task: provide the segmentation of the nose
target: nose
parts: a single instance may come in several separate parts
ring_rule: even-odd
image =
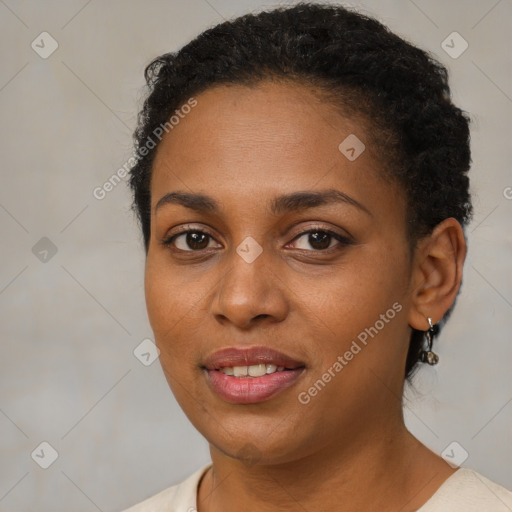
[[[289,310],[289,303],[285,292],[287,288],[276,268],[272,268],[271,255],[267,255],[264,250],[254,261],[249,263],[240,256],[237,252],[233,250],[233,255],[229,266],[225,271],[220,281],[212,302],[212,312],[218,322],[225,324],[231,323],[240,329],[248,329],[265,319],[271,323],[284,321]]]

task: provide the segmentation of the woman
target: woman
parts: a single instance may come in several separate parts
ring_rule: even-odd
[[[464,230],[472,214],[467,173],[470,165],[468,118],[450,100],[446,70],[428,55],[399,38],[375,20],[338,6],[302,4],[243,17],[209,29],[176,53],[160,56],[145,69],[149,90],[135,135],[138,160],[131,171],[130,182],[146,248],[145,289],[148,314],[168,383],[188,418],[209,442],[212,462],[182,482],[131,508],[129,512],[175,510],[207,512],[236,510],[381,511],[500,511],[512,508],[512,493],[473,471],[451,466],[412,436],[404,425],[401,401],[404,383],[420,364],[437,364],[434,339],[453,306],[460,287],[466,250]]]

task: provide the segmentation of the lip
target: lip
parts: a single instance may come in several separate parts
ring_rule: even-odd
[[[298,361],[276,350],[262,346],[255,346],[241,348],[231,347],[217,351],[206,358],[204,366],[207,370],[217,370],[225,367],[242,366],[247,366],[259,364],[273,364],[293,370],[305,366],[303,362]]]
[[[203,367],[207,381],[212,390],[222,399],[232,404],[252,404],[267,401],[292,386],[305,371],[305,364],[273,349],[266,347],[257,347],[241,348],[231,347],[214,353],[207,357]],[[278,366],[285,366],[285,370],[258,377],[236,377],[227,375],[220,371],[221,368],[237,366],[250,366],[256,364],[274,364]]]

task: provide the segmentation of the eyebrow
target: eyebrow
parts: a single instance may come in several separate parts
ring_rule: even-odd
[[[340,203],[351,205],[372,216],[371,212],[363,205],[343,192],[335,189],[329,189],[318,191],[299,191],[279,196],[270,201],[270,212],[274,215],[278,215],[286,212],[295,211],[300,211],[326,205]],[[200,213],[219,213],[221,209],[218,202],[213,198],[204,194],[179,191],[165,194],[155,205],[155,212],[166,204],[177,204]]]

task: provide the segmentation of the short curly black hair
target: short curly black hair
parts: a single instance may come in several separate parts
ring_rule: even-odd
[[[138,124],[134,134],[136,159],[130,173],[129,183],[133,193],[133,208],[141,224],[146,253],[149,247],[151,206],[150,187],[153,162],[157,146],[154,140],[178,109],[193,96],[217,85],[253,85],[263,80],[285,80],[319,89],[335,108],[360,115],[370,123],[374,143],[379,147],[385,172],[401,185],[407,201],[407,227],[412,246],[444,219],[454,217],[464,228],[470,220],[472,211],[467,173],[471,164],[469,116],[452,103],[446,69],[431,55],[405,41],[375,19],[338,5],[303,2],[290,7],[283,7],[244,16],[218,24],[202,33],[178,51],[159,56],[145,68],[145,78],[149,90],[138,118]],[[404,377],[411,378],[424,342],[422,331],[412,330]]]

